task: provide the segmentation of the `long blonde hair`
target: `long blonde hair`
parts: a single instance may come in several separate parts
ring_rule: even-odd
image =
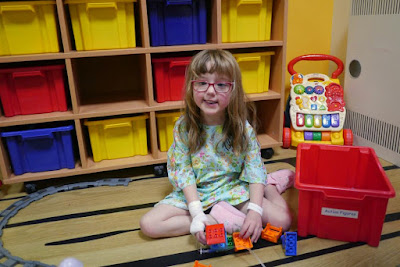
[[[235,83],[232,89],[229,103],[226,109],[224,122],[222,131],[223,137],[221,141],[223,145],[227,148],[231,147],[236,154],[244,152],[247,148],[249,143],[249,138],[246,129],[246,120],[256,129],[256,115],[254,103],[248,101],[243,89],[240,69],[238,64],[233,56],[230,52],[222,50],[203,50],[193,57],[187,69],[186,74],[185,89],[186,87],[185,98],[184,117],[183,119],[186,129],[179,129],[188,131],[187,145],[191,154],[196,152],[205,144],[204,131],[202,123],[200,110],[194,101],[191,81],[206,73],[215,73],[225,76]]]

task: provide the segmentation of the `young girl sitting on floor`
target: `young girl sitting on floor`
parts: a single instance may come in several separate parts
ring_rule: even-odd
[[[254,123],[254,118],[250,119],[248,108],[251,102],[246,103],[239,66],[231,53],[221,50],[205,50],[194,56],[187,70],[185,86],[186,90],[184,114],[177,120],[173,131],[174,141],[168,152],[167,166],[169,179],[173,186],[173,191],[142,217],[140,222],[142,233],[153,238],[178,236],[192,233],[201,243],[206,244],[204,229],[207,224],[223,223],[228,233],[239,230],[242,238],[251,237],[251,242],[258,242],[262,229],[268,222],[277,227],[283,227],[284,231],[290,229],[291,217],[288,206],[280,194],[293,185],[294,175],[291,170],[281,170],[268,175],[261,157],[260,150],[255,131],[249,122]],[[211,208],[211,212],[207,215],[203,212]]]

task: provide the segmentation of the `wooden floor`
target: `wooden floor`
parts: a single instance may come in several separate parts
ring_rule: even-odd
[[[232,252],[205,254],[198,254],[198,245],[192,236],[152,240],[142,234],[139,227],[139,218],[157,202],[170,192],[171,186],[166,177],[155,177],[152,173],[152,168],[137,168],[99,174],[50,180],[45,183],[74,183],[88,179],[93,180],[107,178],[128,177],[132,179],[128,186],[103,186],[69,191],[54,194],[34,202],[17,213],[4,228],[2,237],[3,247],[13,255],[27,260],[38,261],[48,264],[57,265],[65,258],[71,256],[83,262],[85,266],[193,266],[195,259],[203,264],[215,266],[260,266],[256,258],[248,252]],[[298,238],[297,256],[285,256],[281,245],[261,240],[255,245],[253,251],[266,266],[290,265],[299,266],[400,266],[400,168],[381,159],[382,165],[396,191],[397,197],[389,200],[381,241],[379,247],[371,247],[363,243],[352,243],[323,239],[311,236]],[[284,168],[295,170],[296,151],[292,149],[286,150],[277,148],[273,157],[265,162],[269,172]],[[27,195],[23,192],[23,184],[11,185],[3,185],[1,190],[0,211]],[[292,231],[296,231],[297,219],[298,190],[293,187],[284,194],[292,210],[294,217]]]

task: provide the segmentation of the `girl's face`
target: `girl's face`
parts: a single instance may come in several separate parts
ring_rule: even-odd
[[[193,87],[193,95],[195,103],[199,107],[201,112],[202,122],[207,125],[220,125],[224,123],[225,117],[225,110],[229,103],[232,89],[227,92],[223,93],[216,91],[214,85],[210,85],[205,91],[196,91]],[[216,73],[207,73],[198,77],[196,80],[200,81],[204,81],[209,83],[228,82],[233,82],[224,76]]]

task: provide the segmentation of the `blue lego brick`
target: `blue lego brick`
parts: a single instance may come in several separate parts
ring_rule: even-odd
[[[227,236],[226,234],[226,242],[224,243],[214,244],[210,246],[209,252],[218,252],[225,251],[229,250],[234,249],[234,242],[232,236]]]
[[[210,245],[210,249],[213,251],[216,251],[225,250],[227,246],[226,243],[218,243],[220,244],[216,244]]]
[[[297,255],[297,232],[285,232],[285,234],[281,237],[283,249],[284,249],[286,257],[287,256],[293,256]]]

